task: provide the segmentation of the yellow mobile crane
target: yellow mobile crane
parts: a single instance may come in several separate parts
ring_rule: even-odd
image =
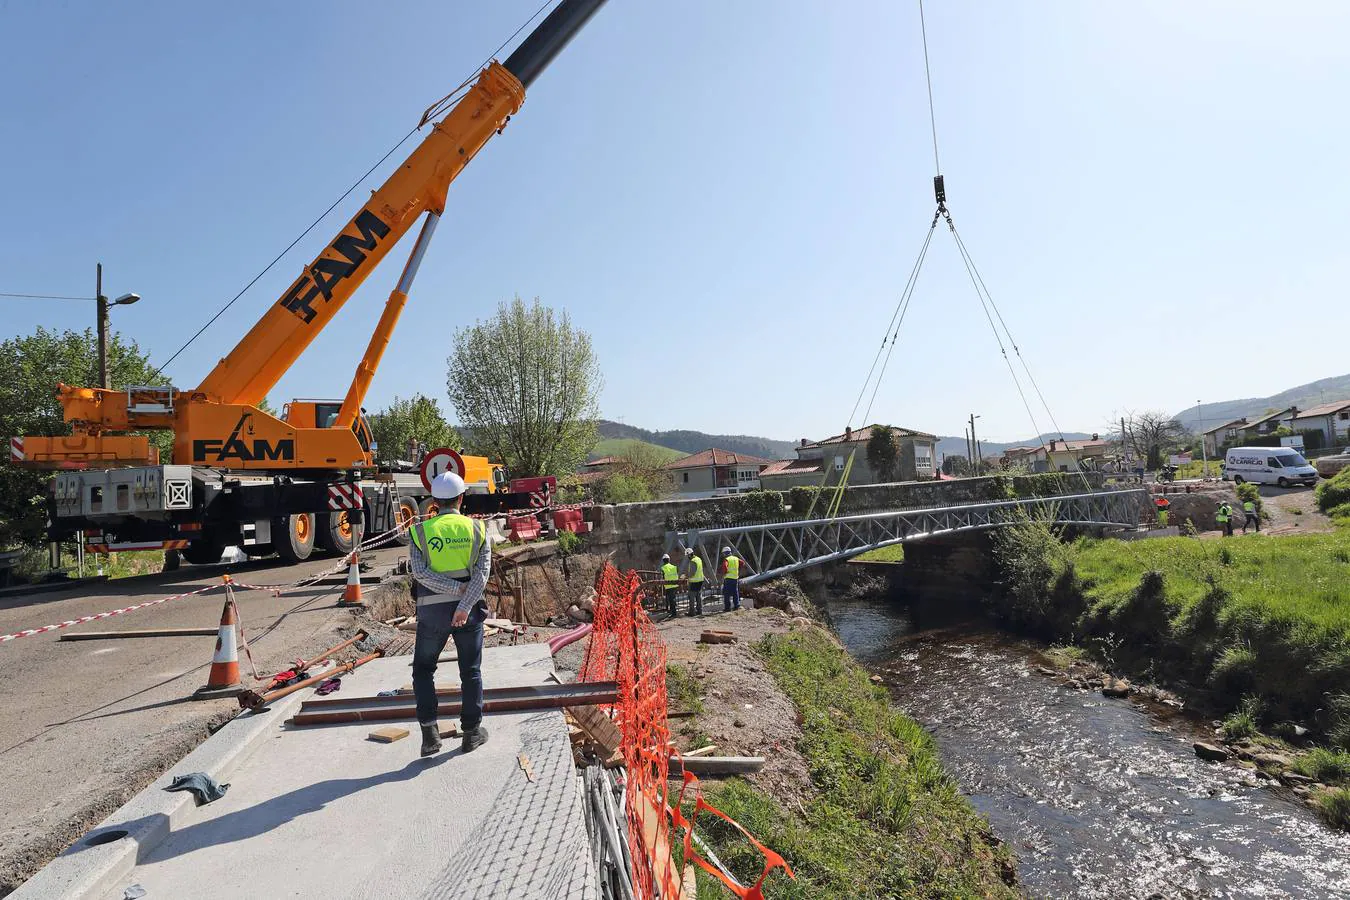
[[[258,556],[273,551],[293,561],[307,558],[316,543],[342,553],[350,549],[354,529],[368,519],[378,531],[429,506],[420,478],[379,474],[374,463],[371,433],[361,408],[446,202],[449,185],[522,106],[526,90],[605,1],[563,0],[502,64],[493,59],[462,96],[451,95],[425,111],[421,125],[443,114],[419,145],[198,387],[187,391],[171,387],[130,387],[125,390],[57,386],[71,436],[15,438],[10,445],[16,463],[61,470],[52,483],[50,540],[59,541],[76,534],[95,536],[100,549],[181,548],[189,562],[213,562],[233,543]],[[343,401],[292,401],[278,419],[258,406],[389,251],[421,217],[422,227]],[[483,494],[504,488],[505,471],[480,457],[464,457],[466,482]],[[174,432],[173,464],[162,465],[146,436],[118,432],[158,430]]]

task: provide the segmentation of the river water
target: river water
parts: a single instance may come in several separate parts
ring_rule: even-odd
[[[1208,764],[1195,757],[1191,744],[1198,737],[1186,720],[1164,721],[1141,705],[1075,689],[1037,671],[1036,646],[1001,635],[982,623],[929,631],[916,631],[903,607],[885,600],[829,600],[827,614],[849,651],[868,668],[896,670],[891,689],[897,704],[935,735],[944,761],[965,793],[1016,855],[1022,883],[1034,898],[1350,898],[1350,835],[1328,831],[1302,804],[1265,787],[1236,766]]]

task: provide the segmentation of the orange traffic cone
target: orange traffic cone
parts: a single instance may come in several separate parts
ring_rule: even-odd
[[[239,666],[236,629],[237,621],[234,604],[228,594],[220,621],[218,638],[207,684],[197,690],[193,695],[193,699],[209,699],[236,696],[242,691]]]
[[[346,587],[338,606],[365,607],[362,591],[359,568],[359,550],[354,549],[349,558],[349,563]]]

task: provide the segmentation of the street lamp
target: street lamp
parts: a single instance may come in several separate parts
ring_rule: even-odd
[[[109,310],[111,306],[134,304],[141,299],[140,295],[133,293],[126,293],[111,301],[102,292],[102,265],[97,263],[96,287],[99,388],[110,389],[108,370],[108,326]]]

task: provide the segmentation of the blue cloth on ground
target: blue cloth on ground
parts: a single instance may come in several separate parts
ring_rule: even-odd
[[[194,796],[199,806],[222,798],[230,786],[229,784],[219,784],[213,777],[201,772],[196,772],[184,775],[176,776],[170,785],[163,789],[167,791],[190,791]]]

